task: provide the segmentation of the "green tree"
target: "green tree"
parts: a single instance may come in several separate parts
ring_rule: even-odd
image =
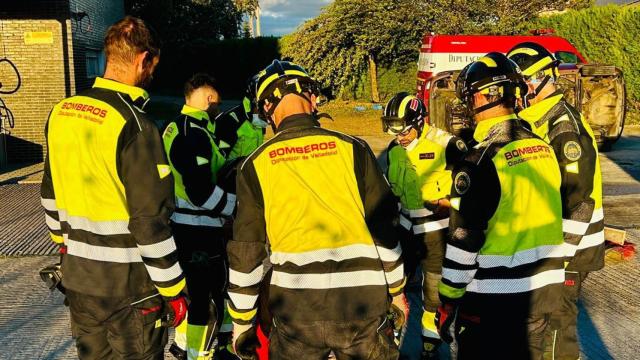
[[[258,23],[259,9],[259,0],[234,0],[234,5],[235,3],[237,9],[241,14],[246,16],[245,20],[243,23],[243,33],[245,37],[251,37],[255,36],[254,21],[254,17]]]
[[[347,91],[367,73],[371,83],[371,101],[379,101],[377,81],[379,67],[396,67],[413,63],[417,60],[421,38],[428,32],[447,34],[485,33],[490,34],[517,34],[527,27],[529,21],[542,11],[547,11],[588,6],[594,0],[402,0],[336,0],[322,10],[319,16],[304,23],[295,32],[284,37],[280,43],[283,55],[305,66],[325,86],[339,93]]]
[[[338,91],[343,91],[346,85],[358,79],[367,69],[370,75],[373,101],[378,103],[379,99],[377,87],[377,70],[379,65],[388,65],[395,62],[406,63],[416,59],[425,17],[418,14],[419,8],[415,7],[416,2],[412,0],[338,0],[323,9],[319,16],[305,23],[295,32],[283,38],[281,44],[282,54],[308,68],[314,76],[326,86]]]
[[[586,57],[589,62],[614,65],[622,69],[626,83],[627,103],[628,108],[640,109],[640,67],[637,60],[640,56],[640,44],[638,40],[640,36],[640,7],[609,5],[589,8],[578,11],[571,11],[553,16],[536,18],[530,26],[534,28],[554,28],[558,36],[566,38]]]
[[[240,32],[241,14],[232,0],[126,0],[125,5],[125,10],[128,14],[142,18],[154,27],[165,43],[172,44],[188,42],[201,39],[206,39],[237,38]]]

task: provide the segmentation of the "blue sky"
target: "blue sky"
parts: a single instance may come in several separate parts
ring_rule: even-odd
[[[333,0],[260,0],[260,4],[262,11],[261,21],[262,35],[267,36],[271,35],[276,36],[284,35],[291,32],[306,20],[316,17],[320,12],[321,8],[328,4]]]

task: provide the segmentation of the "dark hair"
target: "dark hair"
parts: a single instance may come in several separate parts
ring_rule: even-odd
[[[204,86],[208,86],[217,92],[217,82],[211,75],[204,73],[197,73],[191,77],[185,84],[184,89],[184,93],[185,97],[189,97],[195,90]]]
[[[146,51],[149,55],[148,59],[152,59],[160,55],[160,48],[161,44],[156,32],[141,19],[130,16],[125,17],[108,28],[104,41],[105,51],[107,62],[112,61],[123,63],[130,63],[134,61],[135,56]]]

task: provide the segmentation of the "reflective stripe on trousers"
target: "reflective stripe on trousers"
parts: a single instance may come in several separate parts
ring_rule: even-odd
[[[224,223],[223,219],[219,218],[216,218],[204,215],[196,215],[174,212],[171,217],[171,220],[175,223],[187,225],[199,226],[218,227],[222,227]]]

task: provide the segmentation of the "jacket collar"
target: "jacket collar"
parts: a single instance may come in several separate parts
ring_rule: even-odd
[[[316,119],[310,114],[303,113],[301,114],[297,114],[291,115],[283,119],[276,131],[278,133],[288,129],[297,128],[309,128],[314,127],[319,125]]]
[[[204,120],[208,122],[210,120],[209,116],[207,112],[197,108],[185,104],[182,108],[181,110],[181,114],[186,115],[192,118],[199,120]]]
[[[497,125],[506,121],[519,119],[515,114],[510,114],[506,115],[492,118],[481,121],[477,124],[476,128],[473,135],[474,139],[478,142],[482,142],[491,134],[491,130]]]
[[[114,80],[97,77],[94,83],[93,87],[106,89],[118,92],[129,96],[132,102],[137,103],[144,105],[149,98],[148,93],[144,89],[137,87],[125,84]]]
[[[556,91],[543,100],[524,109],[518,113],[518,116],[532,125],[541,118],[563,98],[563,93],[560,91]]]

